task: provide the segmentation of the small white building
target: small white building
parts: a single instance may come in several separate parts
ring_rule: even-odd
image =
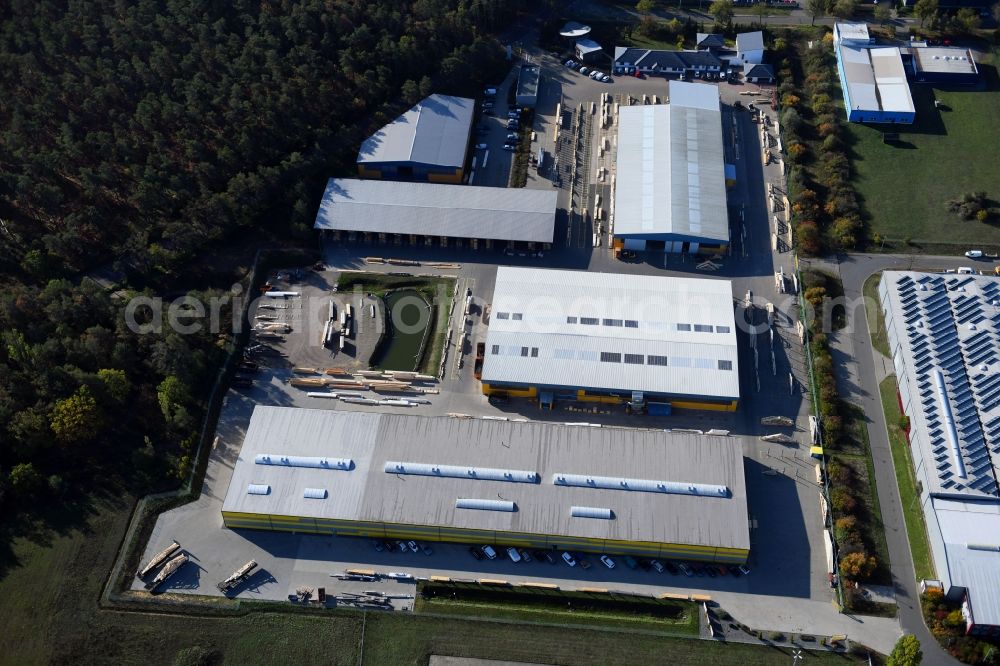
[[[730,63],[734,65],[757,64],[762,64],[765,49],[763,32],[758,31],[746,33],[738,33],[736,40],[736,47],[737,53],[735,58]]]

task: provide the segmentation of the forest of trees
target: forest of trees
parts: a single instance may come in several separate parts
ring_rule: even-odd
[[[11,0],[0,4],[0,432],[0,494],[6,507],[23,507],[44,494],[62,493],[96,468],[111,466],[149,480],[184,471],[197,433],[200,409],[227,340],[213,335],[135,334],[124,325],[121,302],[81,276],[95,267],[114,267],[130,286],[157,293],[176,288],[177,278],[210,248],[259,233],[308,239],[325,178],[335,174],[350,175],[359,142],[372,130],[429,92],[473,93],[485,77],[505,72],[502,50],[495,37],[528,2],[515,0]]]

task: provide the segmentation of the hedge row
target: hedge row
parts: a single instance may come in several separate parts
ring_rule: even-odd
[[[801,83],[797,82],[790,60],[786,58],[781,64],[778,92],[785,149],[789,163],[788,186],[797,245],[802,254],[811,255],[856,249],[864,243],[865,231],[858,199],[851,183],[852,169],[844,143],[839,85],[835,77],[836,66],[831,46],[832,36],[827,31],[822,39],[813,40],[810,46],[802,46],[800,62],[802,66]]]

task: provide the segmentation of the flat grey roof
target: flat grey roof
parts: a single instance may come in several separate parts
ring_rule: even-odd
[[[502,267],[497,272],[482,374],[483,383],[503,383],[644,392],[734,400],[739,399],[739,371],[731,282],[724,280]],[[604,353],[620,356],[602,357]]]
[[[537,96],[540,76],[540,67],[532,65],[522,65],[519,72],[516,94],[518,96]]]
[[[427,183],[333,178],[329,181],[318,211],[314,228],[322,230],[356,231],[488,239],[500,241],[553,242],[557,192],[524,188],[501,188]]]
[[[948,47],[915,47],[906,49],[912,55],[916,63],[918,71],[958,74],[977,74],[978,72],[971,50],[962,48]]]
[[[475,104],[473,99],[435,94],[429,96],[368,138],[362,143],[357,159],[358,164],[383,163],[409,163],[458,168],[464,164]]]
[[[866,23],[856,23],[836,22],[834,28],[834,34],[838,41],[842,40],[870,42],[870,35]]]
[[[729,243],[729,225],[725,184],[721,113],[718,88],[710,84],[670,81],[668,87],[670,105],[620,106],[614,210],[614,236],[719,243]]]
[[[604,427],[576,427],[535,423],[257,406],[252,416],[222,511],[506,531],[574,537],[686,544],[749,549],[748,518],[741,440],[735,438]],[[705,496],[556,485],[555,474],[582,474],[726,486],[726,495]],[[539,475],[538,483],[384,472],[386,462],[398,462],[531,471]],[[257,455],[349,458],[354,462],[351,471],[254,463]],[[517,505],[514,512],[457,509],[456,498],[497,499],[498,494]],[[609,507],[616,516],[611,520],[570,517],[570,506]],[[327,499],[304,499],[304,488],[326,489]],[[249,484],[270,485],[269,495],[248,494]]]

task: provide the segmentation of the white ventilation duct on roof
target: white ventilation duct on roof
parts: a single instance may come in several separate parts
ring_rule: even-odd
[[[328,496],[328,491],[324,488],[305,488],[304,490],[303,497],[309,499],[326,499]]]
[[[948,400],[944,377],[940,370],[935,370],[935,379],[939,403],[944,418],[946,431],[952,454],[953,463],[957,474],[961,479],[966,479],[967,475],[958,438],[957,430],[950,404]]]
[[[249,484],[247,488],[247,493],[254,495],[266,495],[270,494],[271,488],[269,485],[263,484]]]
[[[614,518],[613,510],[606,508],[596,507],[576,506],[571,506],[571,517],[577,517],[610,520]]]
[[[678,494],[711,497],[729,497],[729,490],[727,486],[711,484],[701,484],[616,477],[607,477],[557,473],[552,476],[553,484],[559,486],[579,487],[673,494]]]
[[[353,470],[355,461],[349,458],[334,458],[299,456],[282,456],[274,454],[258,454],[255,458],[255,464],[265,465],[299,467],[338,470]]]
[[[457,498],[455,506],[459,509],[468,509],[507,512],[512,512],[516,511],[516,506],[514,502],[510,501],[487,499],[463,498]]]
[[[526,470],[515,470],[445,465],[392,461],[387,461],[384,465],[384,472],[391,474],[420,475],[425,476],[500,481],[519,483],[537,483],[541,480],[537,472]]]

